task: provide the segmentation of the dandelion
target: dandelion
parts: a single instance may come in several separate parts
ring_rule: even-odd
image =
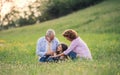
[[[78,70],[79,71],[82,69],[79,67]]]
[[[3,40],[0,40],[0,47],[5,45],[3,44],[7,41]]]
[[[6,41],[5,40],[1,40],[0,38],[0,43],[5,43]]]

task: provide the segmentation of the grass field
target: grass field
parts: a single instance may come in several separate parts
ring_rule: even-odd
[[[91,6],[85,9],[78,11],[66,16],[53,20],[42,23],[24,27],[20,28],[11,29],[4,31],[0,31],[0,75],[120,75],[120,4],[120,0],[106,0],[94,6]],[[64,30],[68,29],[72,29],[76,30],[81,38],[87,43],[89,47],[93,57],[93,61],[85,61],[87,60],[80,61],[82,60],[72,61],[70,60],[66,62],[56,63],[48,63],[42,64],[38,63],[38,59],[35,53],[36,49],[36,43],[39,37],[44,36],[45,33],[47,29],[48,29],[51,28],[55,30],[56,32],[56,36],[61,42],[65,42],[69,45],[70,42],[68,41],[61,35]]]

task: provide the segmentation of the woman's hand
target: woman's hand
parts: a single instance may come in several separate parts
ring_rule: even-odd
[[[53,55],[55,56],[51,56],[49,57],[55,58],[60,56],[58,55]]]

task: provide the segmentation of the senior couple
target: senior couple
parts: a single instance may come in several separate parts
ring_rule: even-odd
[[[71,29],[65,30],[62,35],[69,41],[71,42],[70,45],[71,46],[68,46],[64,43],[60,43],[58,39],[55,36],[55,31],[52,29],[48,29],[45,36],[40,38],[37,43],[36,52],[36,53],[39,57],[39,62],[55,62],[65,60],[69,58],[72,60],[79,58],[81,59],[85,58],[84,59],[92,60],[91,52],[90,51],[86,43],[80,38],[75,30]]]

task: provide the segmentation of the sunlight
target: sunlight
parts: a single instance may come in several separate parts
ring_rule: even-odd
[[[7,14],[14,8],[20,9],[25,7],[29,5],[31,3],[35,2],[37,0],[2,0],[1,3],[1,10],[0,8],[1,11],[0,16],[1,14],[1,18],[2,18]]]
[[[17,7],[22,8],[26,5],[27,6],[28,5],[28,1],[26,0],[15,0],[14,2]]]
[[[18,8],[22,8],[29,5],[31,2],[35,2],[37,0],[14,0],[15,7],[16,5]]]
[[[12,7],[13,7],[13,4],[10,2],[5,2],[1,8],[1,14],[4,15],[10,12]]]

